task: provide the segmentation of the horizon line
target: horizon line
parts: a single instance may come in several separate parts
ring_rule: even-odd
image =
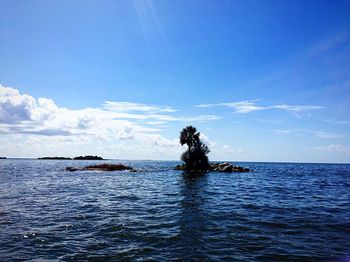
[[[128,159],[108,158],[100,160],[85,160],[63,159],[37,159],[40,157],[7,157],[4,159],[0,159],[1,160],[39,160],[48,161],[46,160],[59,161],[69,160],[78,161],[101,161],[108,160],[129,161],[148,161],[167,162],[183,162],[180,160],[173,160],[145,159]],[[250,161],[244,160],[209,160],[209,162],[230,162],[251,163],[271,163],[292,164],[343,164],[350,165],[350,162],[310,162],[288,161],[258,161],[248,160]]]

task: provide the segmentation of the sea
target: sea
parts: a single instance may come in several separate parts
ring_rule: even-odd
[[[341,262],[350,261],[350,165],[343,164],[259,163],[249,162],[233,163],[253,170],[248,173],[209,173],[193,175],[173,170],[179,161],[125,161],[119,160],[97,161],[12,159],[2,159],[0,163],[0,261],[337,261]],[[80,167],[101,162],[122,163],[135,167],[138,172],[116,171],[112,172],[92,171],[69,172],[64,169],[69,166]]]

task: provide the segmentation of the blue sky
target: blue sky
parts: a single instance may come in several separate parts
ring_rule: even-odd
[[[210,158],[215,160],[324,162],[349,162],[350,156],[350,14],[350,1],[64,1],[2,1],[0,3],[0,85],[0,154],[11,157],[35,157],[45,155],[58,155],[97,154],[110,158],[147,159],[178,159],[182,149],[178,144],[177,139],[180,129],[189,124],[195,125],[203,134],[203,138],[211,148]]]

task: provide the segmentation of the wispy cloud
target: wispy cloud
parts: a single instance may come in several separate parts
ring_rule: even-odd
[[[300,113],[312,110],[320,109],[324,108],[322,106],[308,105],[293,105],[281,104],[283,105],[278,105],[266,107],[268,109],[279,109],[284,110],[291,113]]]
[[[297,136],[301,136],[305,135],[310,134],[314,135],[315,137],[327,139],[331,139],[346,138],[347,136],[343,134],[338,134],[321,131],[304,129],[274,129],[273,131],[276,135],[293,134]]]
[[[289,129],[275,129],[271,131],[273,132],[273,133],[277,135],[282,135],[286,134],[297,133],[297,130]]]
[[[341,45],[347,42],[349,38],[349,33],[346,31],[340,31],[336,33],[327,37],[328,38],[323,39],[317,43],[316,43],[308,49],[307,54],[311,57],[319,56],[324,54],[325,53],[337,48]]]
[[[231,156],[239,154],[243,152],[243,149],[239,148],[236,148],[230,145],[223,144],[212,141],[207,135],[201,132],[200,135],[201,140],[206,144],[209,146],[211,154],[212,157],[221,160],[227,158],[228,156],[232,157]]]
[[[349,124],[349,121],[341,120],[337,120],[325,119],[324,122],[334,124],[341,125],[345,125]]]
[[[258,121],[266,124],[270,124],[277,125],[285,123],[285,120],[277,119],[258,119]]]
[[[227,103],[221,103],[217,105],[220,106],[225,106],[231,108],[237,113],[242,113],[240,114],[248,113],[256,111],[265,110],[269,108],[261,106],[256,105],[256,100],[252,100],[250,101],[243,101]]]
[[[153,4],[153,0],[147,0],[141,1],[133,0],[129,2],[131,2],[134,8],[145,40],[147,44],[149,50],[152,55],[156,55],[159,51],[165,50],[169,53],[171,53],[171,49],[167,40],[165,33],[163,29],[162,24],[155,5]],[[154,39],[158,39],[155,43]],[[159,46],[162,48],[157,48]]]
[[[108,110],[115,112],[137,112],[158,113],[165,113],[163,112],[170,113],[175,112],[178,110],[176,109],[171,107],[161,106],[150,105],[137,103],[125,102],[120,102],[106,101],[103,107]]]
[[[282,104],[267,106],[262,105],[258,105],[256,102],[260,100],[247,100],[243,101],[233,102],[228,103],[206,104],[195,105],[197,106],[195,107],[204,108],[220,106],[224,106],[233,109],[235,113],[244,114],[254,112],[254,111],[271,110],[275,109],[280,110],[286,111],[293,114],[297,116],[301,113],[306,112],[312,110],[322,109],[323,107],[322,106],[312,105],[294,105]]]
[[[325,152],[329,152],[333,153],[336,152],[350,154],[350,147],[342,144],[329,144],[331,145],[319,146],[312,148],[313,150]]]
[[[341,134],[339,134],[329,133],[321,131],[308,131],[316,135],[317,137],[322,138],[328,138],[330,139],[335,138],[344,138],[348,136]]]

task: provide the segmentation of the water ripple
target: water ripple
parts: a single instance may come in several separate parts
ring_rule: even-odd
[[[233,174],[210,173],[199,176],[191,176],[172,170],[177,162],[133,161],[124,163],[135,167],[140,172],[66,172],[64,167],[73,165],[79,167],[86,165],[86,161],[60,161],[14,160],[0,160],[0,260],[8,261],[19,260],[109,261],[124,260],[147,260],[164,261],[168,260],[261,261],[345,261],[350,255],[350,165],[256,163],[241,163],[255,170],[251,173]]]

